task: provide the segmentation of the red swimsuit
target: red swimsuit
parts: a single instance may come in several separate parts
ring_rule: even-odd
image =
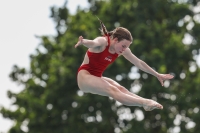
[[[79,67],[78,72],[83,69],[88,71],[91,74],[98,77],[101,77],[103,73],[107,67],[109,65],[113,62],[115,61],[115,60],[118,56],[118,54],[113,54],[109,52],[110,41],[109,36],[107,36],[108,38],[108,45],[105,49],[105,50],[100,53],[96,53],[90,52],[88,49],[87,53],[89,60],[89,64],[84,64]]]

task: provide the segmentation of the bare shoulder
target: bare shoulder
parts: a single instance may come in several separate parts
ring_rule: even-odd
[[[131,48],[126,48],[124,52],[122,54],[123,56],[127,56],[132,54],[131,50],[129,49]]]
[[[136,65],[138,65],[138,64],[140,61],[140,59],[135,56],[130,49],[131,48],[127,48],[123,53],[123,55],[127,60]]]
[[[93,40],[96,42],[100,44],[102,45],[100,46],[104,46],[107,45],[107,41],[106,37],[97,37]]]
[[[93,48],[92,46],[89,50],[92,52],[98,53],[103,51],[107,45],[107,39],[104,37],[96,37],[93,41],[94,43]]]

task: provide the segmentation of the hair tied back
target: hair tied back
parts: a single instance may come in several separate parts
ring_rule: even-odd
[[[100,27],[100,31],[103,33],[101,34],[108,36],[108,32],[105,26],[101,20],[96,16],[100,23],[101,29]]]

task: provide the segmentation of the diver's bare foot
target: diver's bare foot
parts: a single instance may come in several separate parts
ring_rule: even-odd
[[[154,109],[163,109],[163,106],[155,101],[150,99],[145,99],[143,106],[143,107],[145,110],[146,111],[152,111]]]

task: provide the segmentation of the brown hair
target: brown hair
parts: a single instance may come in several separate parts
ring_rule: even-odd
[[[123,27],[118,27],[116,28],[112,31],[108,32],[105,26],[101,20],[97,17],[100,22],[101,27],[100,30],[102,35],[107,36],[111,36],[113,38],[117,38],[119,42],[120,41],[122,40],[125,39],[132,42],[133,40],[132,36],[129,30]]]

